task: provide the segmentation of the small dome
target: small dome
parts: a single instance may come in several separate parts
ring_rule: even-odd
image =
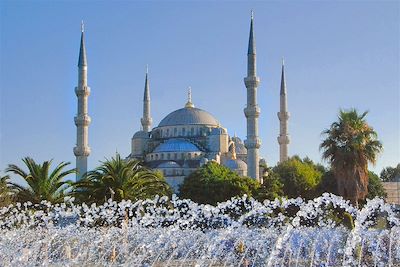
[[[177,163],[173,161],[166,161],[168,162],[164,162],[158,165],[157,168],[181,168],[181,166]]]
[[[227,160],[222,164],[226,167],[234,171],[237,170],[242,170],[247,172],[247,164],[243,161],[239,159],[229,159],[231,160]]]
[[[201,109],[189,107],[184,107],[186,108],[179,109],[169,114],[159,123],[158,127],[168,126],[183,125],[200,125],[219,126],[220,124],[211,114]]]
[[[247,150],[243,142],[240,138],[235,136],[236,137],[232,137],[232,141],[235,143],[236,153],[237,154],[247,154]]]
[[[136,132],[133,136],[133,138],[137,139],[142,138],[149,138],[149,133],[144,131],[140,131]]]
[[[169,139],[163,143],[159,144],[154,150],[153,153],[162,152],[200,152],[199,148],[193,144],[185,140],[181,139]]]

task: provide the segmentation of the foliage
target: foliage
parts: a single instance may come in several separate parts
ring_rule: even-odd
[[[75,169],[71,169],[66,171],[62,170],[71,163],[67,162],[62,162],[56,166],[55,170],[50,171],[52,160],[43,162],[43,164],[38,164],[32,158],[26,157],[21,160],[29,170],[26,172],[21,168],[13,164],[8,165],[6,172],[15,174],[19,176],[27,183],[27,187],[11,182],[7,182],[9,188],[14,194],[15,200],[19,202],[24,202],[29,201],[33,203],[40,203],[42,200],[46,200],[52,203],[59,203],[64,201],[64,197],[68,195],[68,190],[70,189],[71,181],[64,181],[64,178],[69,175],[75,173]]]
[[[235,196],[241,196],[245,194],[250,196],[255,195],[260,186],[260,184],[252,178],[239,176],[236,172],[234,172],[229,169],[214,162],[209,162],[198,169],[188,176],[180,187],[180,196],[183,198],[188,198],[198,203],[213,204],[227,200]]]
[[[340,110],[338,120],[331,125],[329,129],[325,130],[322,134],[326,136],[325,140],[321,143],[320,148],[323,152],[323,159],[327,160],[331,165],[335,177],[338,184],[338,193],[344,197],[351,200],[353,204],[357,204],[358,200],[366,197],[368,190],[368,163],[375,163],[378,153],[382,151],[382,144],[377,139],[377,134],[372,127],[368,125],[365,119],[367,112],[360,114],[354,109],[348,111]]]
[[[330,193],[337,195],[338,194],[337,185],[336,179],[332,170],[329,170],[322,174],[322,176],[321,181],[318,187],[319,194],[321,194],[325,192]]]
[[[369,175],[368,192],[366,198],[371,199],[378,197],[385,198],[387,195],[383,187],[382,181],[380,179],[377,174],[373,173],[374,172],[369,171]]]
[[[278,174],[274,173],[272,169],[271,169],[267,171],[266,175],[263,176],[263,183],[259,189],[255,197],[257,200],[261,201],[266,199],[271,200],[284,196],[283,187],[283,185],[280,180]]]
[[[135,160],[123,160],[117,152],[115,158],[107,160],[94,170],[89,172],[79,181],[74,184],[75,187],[74,194],[79,201],[83,201],[87,203],[102,203],[110,198],[116,201],[126,200],[130,200],[134,201],[140,199],[154,198],[157,195],[171,195],[171,190],[169,186],[166,182],[161,173],[152,171],[143,166],[142,162]]]
[[[7,175],[3,176],[0,176],[0,207],[7,206],[13,203],[13,199],[12,192],[8,186],[9,181],[10,177]]]
[[[400,181],[400,163],[395,167],[388,167],[383,169],[380,174],[380,179],[384,182],[396,182],[398,178]]]
[[[321,179],[322,174],[316,167],[313,163],[307,162],[302,161],[299,157],[292,157],[286,161],[279,164],[272,170],[279,176],[280,180],[283,184],[283,188],[284,194],[291,198],[302,197],[308,199],[314,198],[317,193],[317,187]]]

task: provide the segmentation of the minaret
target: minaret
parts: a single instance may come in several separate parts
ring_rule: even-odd
[[[287,109],[287,95],[285,78],[284,65],[284,61],[282,58],[282,72],[281,77],[280,100],[280,112],[277,113],[280,123],[280,134],[278,138],[278,142],[280,146],[280,162],[285,162],[288,158],[288,145],[290,142],[290,138],[288,134],[288,120],[290,116],[290,114]]]
[[[91,121],[91,119],[88,114],[88,97],[90,94],[90,89],[87,85],[87,61],[85,45],[84,38],[84,25],[82,21],[81,28],[81,39],[79,56],[78,65],[78,85],[75,89],[75,92],[78,99],[78,109],[77,116],[74,118],[77,129],[77,138],[76,145],[73,150],[76,157],[76,168],[77,172],[76,176],[76,180],[80,180],[87,171],[87,158],[90,154],[91,150],[88,144],[88,127]]]
[[[152,120],[150,112],[150,92],[148,76],[148,67],[146,67],[145,86],[144,90],[143,107],[143,117],[141,118],[141,122],[143,129],[143,131],[148,132],[152,131],[151,130]]]
[[[253,20],[254,22],[253,11],[251,17],[250,31],[248,48],[247,61],[247,77],[244,78],[244,82],[247,89],[247,105],[244,111],[247,121],[247,138],[245,141],[245,146],[247,149],[247,155],[248,175],[253,178],[259,181],[259,150],[261,143],[261,141],[258,136],[258,118],[260,113],[260,109],[257,104],[257,88],[260,82],[260,78],[256,76],[256,52],[255,39],[253,29]]]

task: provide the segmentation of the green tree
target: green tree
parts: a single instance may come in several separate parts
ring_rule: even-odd
[[[278,164],[273,170],[279,177],[283,185],[284,194],[291,198],[300,197],[298,196],[308,199],[314,198],[317,193],[317,188],[321,180],[322,174],[313,163],[305,162],[298,157],[295,156],[282,163]]]
[[[75,169],[65,170],[63,169],[71,163],[62,162],[56,166],[53,171],[50,170],[52,162],[52,160],[46,161],[42,164],[37,164],[32,158],[26,157],[22,160],[29,172],[26,172],[21,168],[13,164],[8,165],[6,172],[15,174],[22,178],[27,184],[27,186],[23,186],[12,182],[7,182],[9,189],[14,192],[15,200],[19,202],[24,202],[29,201],[33,203],[40,203],[43,199],[53,203],[59,203],[64,201],[64,197],[68,195],[71,183],[71,181],[63,181],[69,175],[75,173]]]
[[[367,112],[360,114],[354,109],[347,111],[340,110],[337,122],[332,123],[329,129],[325,130],[322,134],[326,137],[320,145],[320,149],[323,150],[323,159],[328,160],[331,165],[332,170],[337,181],[338,189],[338,193],[345,198],[350,200],[353,204],[358,205],[358,200],[365,198],[368,192],[368,163],[374,164],[378,155],[382,150],[382,144],[377,139],[377,134],[372,127],[368,125],[365,119]]]
[[[79,181],[74,184],[75,189],[74,194],[79,201],[89,203],[102,203],[111,198],[116,201],[127,200],[135,201],[141,199],[153,198],[157,195],[171,195],[171,190],[169,186],[166,182],[161,173],[152,171],[143,166],[142,162],[137,160],[123,160],[118,153],[111,160],[107,160],[94,170],[89,172]]]
[[[380,179],[384,182],[394,182],[398,180],[400,180],[400,163],[395,167],[388,167],[383,169],[380,174]]]
[[[10,177],[7,175],[3,176],[0,176],[0,207],[2,207],[7,206],[13,202],[13,193],[11,189],[10,189],[8,185]]]
[[[274,172],[270,167],[267,172],[266,170],[266,175],[263,176],[263,183],[257,192],[256,196],[255,197],[257,200],[262,201],[266,199],[271,200],[284,196],[283,187],[283,185],[280,180],[279,175]]]
[[[323,173],[319,187],[318,192],[319,190],[319,195],[323,194],[325,192],[331,193],[337,195],[338,195],[337,184],[334,174],[332,170],[330,170]]]
[[[366,198],[371,199],[375,198],[376,197],[386,198],[387,196],[387,194],[385,190],[384,189],[382,182],[379,177],[378,175],[371,171],[369,171],[368,176],[369,174],[368,193],[366,197]]]
[[[180,197],[184,198],[188,198],[198,203],[215,205],[216,203],[225,201],[235,196],[241,196],[245,194],[249,196],[255,195],[260,187],[259,183],[253,179],[248,177],[242,177],[229,169],[214,162],[208,162],[208,163],[199,168],[188,176],[180,187]]]

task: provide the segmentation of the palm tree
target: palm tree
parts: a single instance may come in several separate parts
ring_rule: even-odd
[[[8,186],[9,181],[10,177],[7,175],[3,176],[0,176],[0,207],[6,206],[12,203],[13,199],[13,195],[11,190]]]
[[[49,171],[53,160],[46,161],[42,164],[37,164],[32,158],[26,157],[22,159],[22,160],[28,169],[28,172],[13,164],[8,165],[6,172],[15,174],[19,176],[27,183],[27,187],[12,182],[8,182],[9,187],[15,194],[16,201],[23,202],[29,201],[33,203],[40,203],[43,199],[53,203],[59,203],[64,201],[64,197],[68,195],[68,190],[70,189],[71,181],[64,181],[65,177],[75,172],[75,168],[65,171],[62,170],[71,163],[62,162],[56,166],[56,168],[51,172]]]
[[[321,133],[327,137],[320,145],[320,149],[323,150],[323,159],[328,160],[331,164],[334,175],[337,181],[339,194],[348,199],[354,204],[358,206],[358,200],[365,198],[368,192],[368,163],[375,164],[377,156],[383,149],[381,142],[377,140],[377,134],[372,127],[368,125],[365,118],[368,112],[365,112],[360,115],[354,108],[348,111],[340,110],[337,122],[332,123],[331,127]]]
[[[120,201],[124,199],[129,199],[134,201],[140,199],[152,198],[156,195],[171,195],[170,188],[160,173],[152,171],[143,166],[142,162],[135,160],[123,160],[117,152],[116,157],[105,161],[96,169],[87,173],[83,178],[74,185],[75,189],[74,194],[83,202],[94,203],[101,203],[110,198],[116,201]]]

